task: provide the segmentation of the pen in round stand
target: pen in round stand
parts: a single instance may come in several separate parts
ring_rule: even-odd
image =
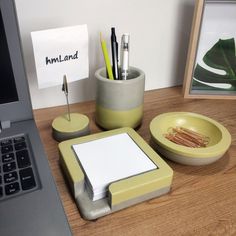
[[[111,29],[111,41],[112,57],[112,66],[113,64],[112,68],[113,74],[115,80],[119,80],[120,78],[119,74],[118,57],[118,44],[116,38],[115,29],[113,26]]]
[[[108,77],[110,80],[114,80],[114,78],[111,65],[110,62],[110,61],[107,48],[106,43],[107,42],[103,39],[102,34],[100,31],[100,37],[101,45],[103,53],[104,59],[106,66],[107,74],[108,72]]]
[[[121,65],[120,72],[121,76],[120,76],[122,80],[127,80],[127,79],[129,72],[129,41],[130,37],[129,34],[125,33],[127,34],[123,34],[121,40],[121,57],[120,55]]]
[[[78,113],[71,113],[70,110],[68,95],[68,87],[67,82],[66,75],[64,75],[63,80],[62,91],[65,93],[67,105],[67,113],[64,114],[55,118],[52,123],[52,132],[53,138],[57,141],[61,141],[86,135],[90,133],[89,126],[89,121],[88,117],[82,114]]]

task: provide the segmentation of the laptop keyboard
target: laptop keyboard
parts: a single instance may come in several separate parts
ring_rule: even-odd
[[[0,201],[7,198],[25,193],[37,188],[37,181],[34,169],[34,165],[32,160],[32,156],[30,150],[27,140],[25,136],[18,136],[16,137],[8,138],[0,141]]]

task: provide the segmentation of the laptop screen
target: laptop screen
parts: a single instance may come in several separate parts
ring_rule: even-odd
[[[9,121],[12,123],[25,120],[32,119],[33,117],[27,78],[26,76],[22,52],[21,47],[20,35],[17,18],[15,4],[14,0],[0,0],[0,125],[5,121]]]
[[[0,73],[1,77],[0,82],[0,104],[13,102],[18,100],[18,95],[17,93],[15,81],[10,58],[9,51],[7,43],[5,31],[3,23],[2,15],[0,9],[0,54],[1,52],[0,61]]]

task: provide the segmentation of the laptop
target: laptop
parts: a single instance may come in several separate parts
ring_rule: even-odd
[[[26,76],[22,57],[18,26],[14,0],[0,0],[0,236],[63,236],[71,235],[71,231],[54,182],[33,117],[32,109]]]

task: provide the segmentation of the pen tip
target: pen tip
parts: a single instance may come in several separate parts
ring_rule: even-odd
[[[128,33],[126,33],[122,35],[122,39],[124,43],[129,43],[130,34]]]

